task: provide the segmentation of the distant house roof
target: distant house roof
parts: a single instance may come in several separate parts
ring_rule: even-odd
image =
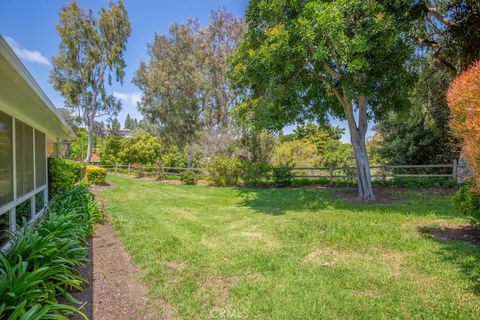
[[[1,35],[0,36],[0,110],[15,117],[28,124],[45,132],[50,140],[63,139],[71,139],[75,137],[73,130],[69,126],[48,97]]]

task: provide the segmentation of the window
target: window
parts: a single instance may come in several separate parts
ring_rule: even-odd
[[[40,187],[46,184],[46,155],[45,134],[44,134],[37,130],[35,130],[35,166],[36,184],[36,188]]]
[[[9,215],[7,211],[6,213],[0,214],[0,246],[5,244],[8,241],[9,237]]]
[[[20,121],[16,120],[15,124],[16,130],[15,129],[16,141],[16,167],[17,189],[17,198],[22,196],[34,190],[34,176],[33,141],[33,128]]]
[[[36,216],[41,210],[45,208],[45,195],[44,191],[39,191],[35,196],[35,207],[36,205],[35,211]]]
[[[13,200],[13,165],[12,122],[12,118],[4,113],[0,112],[0,207],[4,205]],[[1,228],[0,232],[2,232]]]
[[[31,220],[32,211],[31,206],[31,199],[28,199],[17,205],[15,210],[16,216],[16,222],[17,228],[20,228],[25,225],[25,222],[27,222]]]

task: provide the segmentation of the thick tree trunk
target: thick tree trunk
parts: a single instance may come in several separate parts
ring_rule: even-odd
[[[366,148],[365,138],[365,134],[358,134],[357,136],[353,135],[351,140],[354,150],[357,168],[357,173],[358,195],[359,199],[367,201],[376,199],[374,195],[371,181],[370,166]]]
[[[89,124],[87,129],[88,135],[87,153],[86,164],[88,164],[91,162],[93,145],[93,125],[91,125]]]
[[[366,96],[360,95],[358,98],[358,125],[355,118],[353,104],[347,97],[341,95],[338,91],[334,92],[344,108],[348,123],[352,145],[354,150],[357,168],[358,190],[359,199],[365,201],[374,200],[375,198],[373,191],[371,180],[369,159],[367,154],[365,138],[368,127],[368,117],[367,113],[368,103]]]

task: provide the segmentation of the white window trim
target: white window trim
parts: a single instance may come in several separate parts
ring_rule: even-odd
[[[8,114],[6,114],[12,118],[12,156],[13,160],[12,167],[12,176],[13,200],[0,208],[0,215],[7,214],[9,218],[9,231],[12,235],[16,230],[16,206],[21,203],[30,199],[31,213],[28,223],[34,223],[44,215],[48,202],[48,172],[47,149],[47,134],[33,126],[29,125],[32,129],[33,141],[32,146],[34,190],[22,196],[17,198],[17,188],[16,143],[16,122],[17,118]],[[45,163],[46,167],[45,174],[45,179],[46,183],[42,186],[36,187],[36,159],[35,155],[36,149],[36,143],[35,134],[36,130],[45,135],[44,143],[45,153]],[[43,206],[37,213],[36,206],[36,201],[35,197],[39,192],[43,192]],[[13,244],[11,239],[0,247],[0,250],[6,252],[10,250]]]

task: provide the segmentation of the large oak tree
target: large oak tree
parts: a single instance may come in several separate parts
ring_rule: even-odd
[[[348,0],[329,1],[277,0],[251,0],[246,12],[247,34],[232,60],[234,71],[231,76],[244,95],[244,102],[239,108],[239,114],[262,126],[279,131],[286,125],[307,119],[324,120],[330,115],[347,119],[352,143],[355,153],[358,177],[358,197],[365,200],[374,199],[371,181],[369,161],[365,141],[369,120],[381,117],[390,110],[405,107],[408,103],[405,98],[412,82],[412,75],[408,68],[408,60],[412,53],[412,46],[403,36],[393,15],[382,1]]]

